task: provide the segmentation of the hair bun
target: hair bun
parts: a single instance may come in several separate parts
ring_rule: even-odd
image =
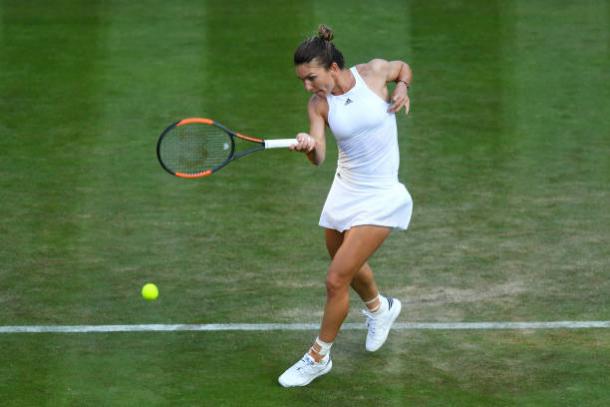
[[[325,41],[332,41],[333,37],[334,37],[333,32],[333,30],[329,27],[325,25],[321,24],[318,29],[318,37]]]

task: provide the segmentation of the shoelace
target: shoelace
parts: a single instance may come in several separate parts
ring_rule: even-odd
[[[314,361],[306,356],[305,356],[300,360],[305,363],[304,364],[303,366],[299,366],[297,369],[297,371],[301,371],[307,368],[310,368],[314,366]]]
[[[362,313],[367,317],[366,325],[367,329],[369,329],[372,334],[375,334],[376,324],[375,325],[376,319],[369,311],[363,310],[362,309]]]

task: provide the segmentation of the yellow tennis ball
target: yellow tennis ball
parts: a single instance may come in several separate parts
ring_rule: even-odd
[[[158,297],[159,291],[156,285],[152,283],[146,283],[142,288],[141,293],[143,298],[149,301],[156,300]]]

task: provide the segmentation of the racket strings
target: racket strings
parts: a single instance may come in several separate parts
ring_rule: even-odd
[[[160,151],[161,158],[166,166],[176,173],[195,174],[210,169],[212,169],[222,164],[230,157],[232,143],[229,135],[222,130],[214,126],[202,124],[192,124],[175,127],[163,140]]]

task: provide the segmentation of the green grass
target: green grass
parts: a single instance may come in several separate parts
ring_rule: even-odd
[[[607,332],[492,332],[483,334],[464,332],[414,332],[397,334],[378,355],[363,352],[363,332],[350,331],[341,335],[341,345],[334,350],[335,367],[331,373],[308,388],[284,389],[275,383],[277,373],[293,362],[291,354],[301,351],[302,333],[282,333],[281,339],[261,353],[261,344],[269,343],[269,335],[262,333],[196,333],[64,335],[11,336],[3,339],[3,349],[12,355],[10,362],[1,368],[11,373],[0,385],[3,394],[11,393],[8,405],[175,405],[286,405],[305,406],[317,404],[346,406],[463,405],[525,406],[600,405],[607,396],[607,365],[610,360],[610,337]]]
[[[167,2],[1,1],[0,11],[0,325],[63,324],[267,322],[316,322],[321,318],[327,257],[317,220],[334,172],[336,148],[329,133],[328,161],[316,169],[299,155],[275,150],[237,162],[207,180],[189,181],[169,177],[157,164],[154,149],[157,136],[166,125],[185,116],[208,116],[247,134],[283,139],[307,128],[306,95],[291,63],[293,49],[323,21],[336,29],[336,42],[350,66],[375,57],[406,60],[413,66],[412,114],[398,116],[402,157],[400,176],[415,198],[415,209],[410,230],[393,234],[371,261],[381,287],[407,305],[401,321],[498,321],[609,320],[610,153],[610,4],[606,1],[568,4],[543,1],[367,2],[243,2]],[[307,388],[287,391],[276,385],[277,376],[304,352],[316,332],[0,335],[0,396],[3,405],[388,405],[526,405],[603,405],[610,396],[605,378],[610,359],[610,334],[604,330],[558,331],[395,332],[379,355],[363,352],[363,331],[342,332],[333,350],[334,372]],[[146,304],[139,295],[140,286],[150,280],[160,287],[160,300]],[[358,300],[353,296],[349,322],[360,321]]]

